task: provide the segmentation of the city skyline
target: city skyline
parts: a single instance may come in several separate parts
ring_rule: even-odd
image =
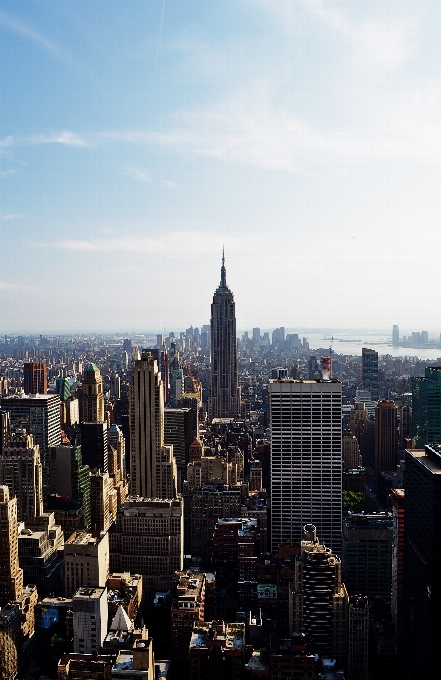
[[[184,327],[189,319],[207,319],[222,246],[224,242],[231,284],[236,296],[238,328],[291,326],[323,328],[353,326],[371,328],[407,327],[432,329],[433,310],[431,277],[408,274],[436,264],[441,206],[438,192],[441,100],[440,49],[437,29],[441,8],[431,2],[249,2],[165,1],[100,3],[2,0],[0,7],[2,120],[1,124],[0,305],[4,332],[104,331],[111,328]]]

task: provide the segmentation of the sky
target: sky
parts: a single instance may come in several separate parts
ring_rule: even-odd
[[[437,280],[441,241],[441,2],[395,0],[287,0],[0,0],[0,333],[27,332],[173,330],[209,323],[212,295],[219,282],[222,246],[225,250],[228,283],[235,296],[238,328],[363,328],[441,331],[441,301]]]

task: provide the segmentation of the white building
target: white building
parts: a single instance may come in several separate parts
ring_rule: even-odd
[[[273,552],[277,551],[278,544],[286,540],[298,543],[302,540],[303,528],[306,524],[314,524],[324,544],[338,554],[341,549],[342,477],[342,384],[336,380],[294,379],[270,380],[271,438],[271,544]]]
[[[108,617],[107,588],[95,587],[80,587],[73,597],[73,620],[74,642],[74,653],[89,654],[96,650],[99,650],[107,634]]]

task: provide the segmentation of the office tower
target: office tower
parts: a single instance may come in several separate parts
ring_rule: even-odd
[[[107,422],[81,422],[80,426],[81,436],[81,445],[83,464],[88,465],[91,470],[98,469],[103,472],[108,472],[108,431]]]
[[[134,496],[127,498],[123,506],[118,510],[116,522],[109,531],[110,549],[110,565],[112,572],[128,572],[142,574],[144,594],[149,604],[157,591],[171,591],[174,573],[183,569],[183,505],[181,497],[172,500],[160,499],[153,500]]]
[[[120,377],[117,373],[113,373],[111,376],[110,381],[110,397],[113,399],[120,399],[121,395],[121,381]]]
[[[90,527],[90,470],[89,466],[83,464],[80,446],[75,446],[64,445],[50,448],[50,481],[49,488],[51,494],[59,496],[69,500],[72,504],[72,509],[76,506],[80,512],[79,520],[81,525],[77,528],[86,528]],[[66,508],[67,513],[70,508]]]
[[[176,480],[176,464],[173,458],[173,448],[164,444],[164,412],[163,389],[161,377],[157,364],[149,352],[143,352],[142,356],[136,355],[133,365],[132,378],[130,392],[130,437],[131,465],[130,470],[132,495],[153,499],[170,499],[175,498],[177,493]]]
[[[84,370],[84,377],[82,387],[82,422],[95,423],[104,421],[104,405],[103,382],[100,371],[96,365],[92,363]]]
[[[403,404],[400,409],[399,430],[399,449],[403,450],[410,447],[411,443],[412,431],[412,407],[408,404]]]
[[[0,485],[8,485],[10,498],[17,496],[18,520],[32,523],[43,513],[42,468],[40,458],[39,447],[33,443],[33,436],[22,433],[14,433],[7,444],[3,449],[3,453],[0,457]]]
[[[283,327],[279,327],[281,328],[276,328],[272,333],[272,345],[277,347],[281,349],[283,348],[285,340],[285,328]]]
[[[60,397],[60,401],[67,401],[71,397],[70,380],[68,377],[58,377],[55,382],[56,386],[56,392]]]
[[[1,408],[0,409],[0,456],[4,446],[5,446],[9,439],[10,435],[10,416],[9,412]]]
[[[375,473],[377,480],[381,471],[395,471],[397,463],[397,446],[398,442],[397,419],[397,408],[395,403],[391,400],[384,400],[379,402],[375,410]]]
[[[260,538],[258,522],[256,518],[240,518],[236,519],[228,518],[219,518],[214,528],[212,546],[212,564],[216,577],[216,587],[218,591],[226,593],[227,597],[237,597],[239,581],[256,581],[257,557],[260,546]]]
[[[393,325],[392,336],[392,343],[393,347],[398,347],[400,343],[399,342],[400,338],[399,333],[399,326],[397,325]]]
[[[79,411],[79,403],[78,398],[70,397],[64,404],[66,411],[66,424],[70,426],[76,425],[80,422]]]
[[[390,596],[391,589],[392,573],[393,523],[391,515],[387,513],[378,513],[370,515],[361,513],[351,515],[343,520],[343,532],[342,557],[345,585],[350,595],[360,595],[373,596],[377,595]]]
[[[71,598],[80,586],[105,586],[109,575],[109,533],[100,534],[81,531],[71,535],[64,545],[65,587],[66,596]]]
[[[131,354],[133,350],[132,341],[129,339],[125,339],[123,342],[123,350],[129,354]]]
[[[342,477],[342,384],[337,381],[283,379],[270,381],[269,392],[271,416],[271,552],[277,552],[278,545],[284,541],[292,541],[297,544],[301,541],[305,524],[314,523],[318,528],[323,542],[335,552],[339,552],[341,545]]]
[[[191,411],[191,419],[192,441],[199,438],[199,409],[201,404],[202,398],[198,393],[185,393],[177,402],[177,408],[189,408]]]
[[[428,332],[426,331],[421,331],[421,344],[423,345],[427,345],[429,341],[428,334]]]
[[[64,537],[61,526],[55,524],[54,513],[44,513],[35,523],[23,529],[18,537],[18,546],[19,564],[23,572],[23,579],[25,583],[32,583],[36,585],[39,599],[52,595],[59,596],[64,595],[63,560]]]
[[[211,559],[211,550],[214,528],[219,518],[240,516],[241,500],[241,492],[240,487],[233,488],[223,484],[213,484],[197,489],[184,492],[185,512],[185,553],[190,554],[201,561],[203,565],[209,566]]]
[[[319,367],[318,362],[316,356],[311,355],[308,361],[308,376],[311,380],[312,379],[319,377]]]
[[[76,591],[73,597],[73,615],[74,649],[74,653],[89,654],[99,650],[107,633],[108,616],[107,601],[107,589],[104,587],[79,587]]]
[[[290,596],[292,612],[291,618],[291,632],[304,633],[313,639],[315,652],[341,661],[345,661],[347,645],[347,617],[348,595],[341,577],[341,560],[333,552],[318,540],[315,526],[307,524],[304,528],[304,538],[301,542],[301,552],[297,555],[295,563],[295,579],[292,585]]]
[[[103,473],[95,471],[90,474],[91,527],[94,532],[106,532],[116,517],[117,505],[117,493],[113,486],[113,482],[108,473]]]
[[[193,411],[189,408],[166,408],[164,411],[164,441],[165,445],[173,447],[173,454],[177,469],[178,479],[178,488],[180,492],[182,488],[182,483],[186,475],[186,466],[189,461],[189,448],[194,438],[193,431]]]
[[[355,469],[362,466],[362,459],[357,438],[350,433],[345,432],[342,439],[343,469],[347,470],[350,469]]]
[[[26,362],[23,367],[24,389],[24,394],[47,394],[47,377],[46,362]]]
[[[394,624],[398,642],[401,642],[402,630],[403,608],[403,586],[404,530],[405,510],[404,506],[405,496],[405,491],[401,488],[395,488],[391,490],[390,498],[392,506],[393,526],[394,537],[393,542],[392,567],[392,587],[391,610],[392,620]]]
[[[188,657],[189,645],[193,629],[194,622],[204,622],[206,574],[187,571],[175,573],[173,581],[173,600],[171,610],[171,620],[172,654],[173,664],[181,669],[182,677],[187,677],[189,661]]]
[[[255,346],[258,347],[260,346],[261,337],[260,334],[260,328],[257,327],[252,329],[252,339]]]
[[[208,410],[210,419],[217,418],[232,418],[238,416],[240,412],[240,392],[238,382],[238,364],[235,307],[234,297],[226,282],[226,274],[224,253],[222,257],[221,278],[220,283],[214,294],[211,309],[211,383]]]
[[[348,648],[347,671],[347,680],[368,680],[368,646],[369,624],[369,606],[367,597],[354,596],[349,597],[348,622]]]
[[[415,448],[421,448],[428,444],[435,442],[441,442],[441,366],[431,367],[425,367],[425,377],[412,377],[412,446]]]
[[[371,401],[378,401],[379,395],[378,370],[378,353],[374,350],[362,348],[362,374],[363,388],[371,393]]]
[[[60,399],[58,395],[45,395],[27,396],[15,395],[10,397],[3,397],[1,401],[1,408],[10,412],[10,421],[12,429],[23,428],[34,437],[34,443],[40,446],[40,456],[43,467],[43,486],[47,488],[49,480],[49,447],[58,446],[61,440],[60,413]]]
[[[125,439],[121,430],[116,424],[113,424],[108,433],[108,468],[110,477],[113,483],[113,487],[116,491],[117,495],[117,508],[121,507],[125,500],[128,494],[128,483],[126,473],[125,448]]]
[[[17,498],[10,498],[8,486],[0,486],[0,607],[11,601],[16,601],[23,589],[23,573],[19,566],[18,549],[18,537]]]
[[[404,479],[405,497],[403,606],[403,654],[407,676],[411,680],[422,678],[435,678],[439,673],[439,644],[441,637],[441,573],[440,566],[441,544],[441,514],[439,510],[439,504],[441,497],[441,447],[437,444],[426,447],[422,450],[407,450],[405,454],[405,468]]]

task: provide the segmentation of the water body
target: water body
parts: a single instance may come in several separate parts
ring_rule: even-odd
[[[394,357],[415,357],[426,360],[436,360],[441,357],[441,348],[425,348],[393,347],[391,344],[391,338],[385,334],[362,331],[351,332],[337,331],[333,334],[333,343],[332,340],[332,333],[327,331],[324,333],[306,333],[302,334],[308,339],[310,349],[329,348],[332,342],[332,352],[335,354],[361,356],[363,347],[369,348],[377,351],[380,356],[389,354]]]

